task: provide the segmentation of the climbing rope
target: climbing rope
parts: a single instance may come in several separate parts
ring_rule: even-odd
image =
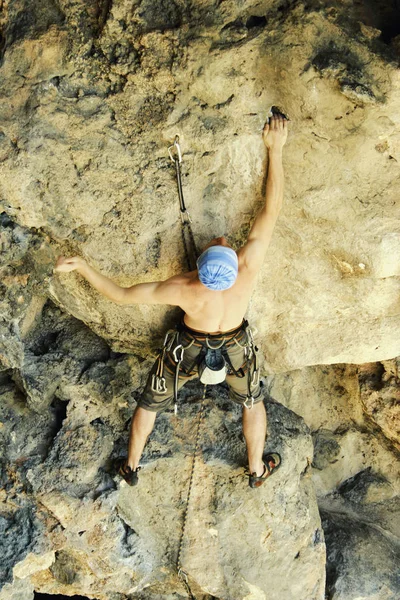
[[[196,461],[198,455],[201,426],[204,414],[204,407],[206,395],[206,385],[204,385],[203,393],[198,418],[196,437],[195,446],[192,458],[191,474],[190,475],[188,492],[184,514],[182,528],[178,550],[176,566],[177,571],[185,586],[189,596],[190,600],[196,600],[196,599],[191,590],[188,580],[188,576],[181,563],[182,551],[186,529],[187,518],[188,514],[189,506],[193,484]]]
[[[175,135],[174,143],[167,149],[171,160],[175,166],[177,181],[178,192],[180,207],[181,222],[182,226],[181,231],[182,238],[185,254],[187,264],[190,271],[196,269],[196,262],[198,254],[191,225],[192,221],[189,213],[185,205],[183,193],[181,172],[182,156],[179,141],[179,135]]]

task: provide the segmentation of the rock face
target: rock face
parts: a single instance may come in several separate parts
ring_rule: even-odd
[[[179,230],[176,184],[166,148],[179,131],[184,155],[184,186],[199,248],[212,236],[226,234],[234,247],[242,245],[252,217],[261,205],[265,158],[260,132],[271,104],[282,105],[293,120],[285,157],[287,185],[285,206],[248,315],[258,327],[268,370],[277,372],[313,364],[386,360],[400,355],[399,280],[400,249],[398,163],[400,159],[398,46],[394,24],[399,13],[388,0],[378,11],[346,1],[325,7],[323,2],[305,3],[251,0],[245,3],[199,0],[195,2],[71,1],[28,3],[24,0],[11,0],[4,5],[2,62],[0,80],[4,95],[0,103],[1,141],[1,203],[5,213],[23,227],[37,231],[44,244],[43,260],[49,264],[57,253],[82,254],[94,265],[123,284],[168,277],[185,268]],[[85,322],[116,349],[146,355],[155,335],[174,315],[163,307],[115,307],[88,288],[78,276],[57,276],[43,283],[43,270],[36,263],[28,272],[62,308]]]
[[[186,503],[201,390],[193,383],[182,393],[179,419],[172,414],[160,414],[155,431],[146,449],[139,485],[133,489],[113,476],[112,461],[126,444],[126,402],[119,415],[103,390],[97,399],[89,377],[70,383],[68,408],[61,413],[60,400],[42,416],[28,409],[9,379],[2,383],[2,436],[6,451],[2,465],[5,488],[2,517],[5,547],[2,580],[15,583],[4,587],[0,598],[11,598],[22,580],[29,583],[25,597],[30,599],[32,588],[47,593],[81,594],[101,599],[129,596],[136,597],[167,598],[167,594],[184,593],[184,588],[176,573],[176,563]],[[193,593],[200,598],[278,598],[294,596],[306,600],[323,600],[325,584],[325,543],[311,478],[312,440],[304,421],[281,405],[268,401],[269,433],[266,450],[276,450],[282,455],[282,466],[260,490],[251,490],[243,474],[245,447],[241,429],[240,409],[231,403],[224,388],[213,388],[206,402],[200,437],[201,452],[196,463],[181,558]],[[106,366],[110,385],[117,366],[117,359],[109,359]],[[91,409],[84,401],[90,398]]]
[[[382,430],[387,437],[394,442],[398,449],[400,449],[400,382],[399,359],[391,361],[363,366],[359,371],[361,398],[363,408],[366,413]]]
[[[186,498],[200,390],[193,384],[182,394],[181,416],[161,415],[147,447],[138,488],[130,489],[115,476],[114,459],[125,454],[129,420],[166,327],[178,316],[174,308],[154,306],[119,307],[101,297],[76,274],[53,275],[56,256],[78,254],[123,285],[166,278],[185,269],[174,170],[166,152],[176,133],[180,134],[184,190],[198,246],[223,233],[237,249],[245,240],[251,221],[262,202],[267,164],[260,132],[271,104],[280,106],[292,118],[285,154],[286,189],[284,206],[249,311],[265,361],[269,433],[266,449],[278,449],[284,459],[280,470],[259,491],[250,490],[242,476],[245,459],[239,412],[227,399],[225,388],[213,388],[209,393],[181,558],[196,600],[322,600],[325,591],[330,600],[392,600],[400,597],[400,585],[395,575],[399,544],[399,358],[400,352],[399,101],[400,12],[395,2],[337,2],[173,0],[6,0],[0,18],[0,374],[0,600],[34,600],[34,593],[82,595],[100,600],[178,600],[189,595],[175,568]]]
[[[327,596],[333,600],[352,600],[357,597],[366,600],[393,600],[399,596],[400,588],[397,565],[399,556],[400,522],[400,465],[397,444],[392,439],[396,420],[387,417],[397,411],[395,402],[389,400],[399,390],[393,370],[399,361],[393,360],[384,364],[344,365],[313,367],[271,377],[266,382],[269,390],[278,400],[302,416],[313,432],[314,450],[312,478],[318,499],[327,546]],[[388,407],[387,412],[381,409],[366,412],[364,408],[377,403],[379,398],[380,405]],[[381,425],[384,417],[387,426]]]

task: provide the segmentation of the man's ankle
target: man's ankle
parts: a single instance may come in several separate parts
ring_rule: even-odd
[[[249,465],[249,469],[250,473],[255,473],[257,477],[259,477],[263,475],[265,468],[265,466],[263,462],[261,460],[261,462],[254,464],[250,467]]]
[[[126,467],[124,468],[129,468],[130,470],[134,472],[135,471],[138,469],[139,465],[132,462],[129,462],[127,461],[124,466]]]

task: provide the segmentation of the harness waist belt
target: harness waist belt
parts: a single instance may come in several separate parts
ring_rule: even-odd
[[[248,324],[245,318],[240,325],[236,328],[225,332],[215,333],[209,333],[200,331],[193,329],[186,325],[183,319],[182,319],[178,327],[180,331],[185,331],[189,333],[193,337],[200,340],[208,338],[211,339],[219,339],[224,338],[227,340],[233,339],[237,334],[244,330]]]

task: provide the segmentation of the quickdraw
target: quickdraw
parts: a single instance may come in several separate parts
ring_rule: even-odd
[[[176,364],[174,382],[174,414],[177,415],[178,405],[178,388],[180,367],[183,360],[184,355],[184,351],[192,346],[195,340],[192,340],[186,347],[180,344],[175,347],[173,351],[173,356]]]
[[[180,208],[181,222],[182,226],[181,230],[186,259],[189,270],[191,271],[196,269],[196,262],[198,254],[191,225],[192,221],[189,213],[185,205],[183,193],[181,171],[182,155],[179,143],[179,135],[175,135],[174,143],[168,147],[168,152],[171,160],[175,165]]]

